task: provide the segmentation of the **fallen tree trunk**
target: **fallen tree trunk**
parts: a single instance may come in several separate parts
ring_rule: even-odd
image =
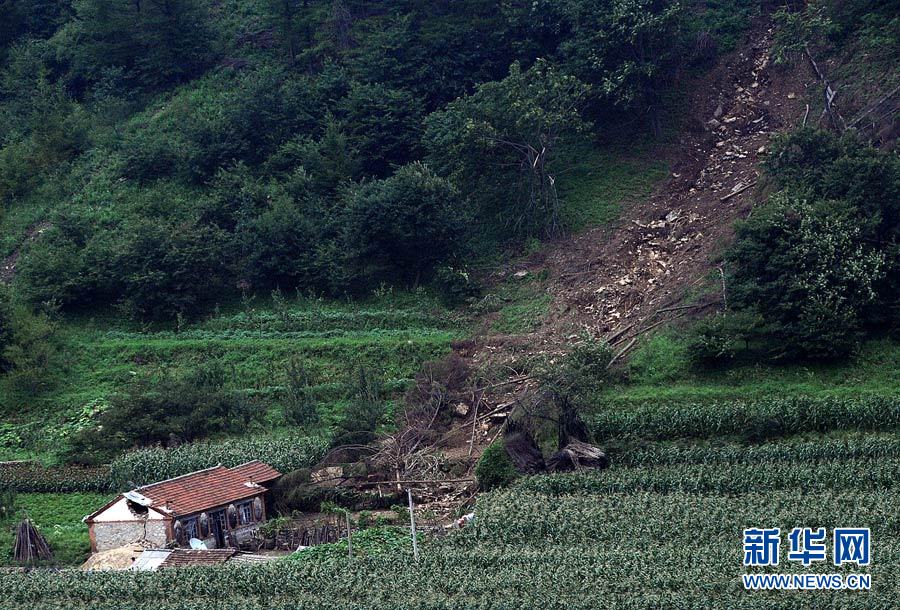
[[[608,464],[608,459],[605,453],[597,447],[574,439],[547,461],[548,470],[555,472],[561,472],[577,470],[584,468],[606,468]]]

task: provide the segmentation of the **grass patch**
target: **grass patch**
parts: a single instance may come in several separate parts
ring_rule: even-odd
[[[492,325],[492,330],[497,333],[504,334],[513,334],[526,333],[535,329],[547,315],[552,298],[543,288],[543,275],[529,275],[523,278],[513,278],[498,287],[494,295],[490,295],[491,302],[503,304],[497,310],[497,316]]]
[[[650,151],[640,147],[636,149],[611,149],[585,145],[572,148],[559,164],[566,169],[560,172],[558,186],[561,205],[561,220],[568,231],[578,231],[585,228],[609,223],[618,217],[623,204],[627,201],[648,196],[655,185],[667,175],[668,167],[664,162],[654,159]]]
[[[868,342],[850,363],[769,365],[759,364],[741,364],[718,370],[700,372],[692,370],[687,361],[684,344],[674,335],[659,335],[646,342],[635,352],[627,366],[628,382],[616,386],[605,399],[611,398],[615,404],[637,404],[647,401],[695,402],[740,399],[759,399],[773,396],[856,397],[862,395],[900,395],[900,343],[888,339]]]
[[[90,553],[90,545],[87,525],[80,520],[100,507],[110,499],[111,495],[92,493],[27,493],[16,495],[16,515],[0,522],[0,561],[4,565],[12,565],[12,556],[14,540],[13,527],[26,516],[34,522],[47,539],[54,554],[54,563],[61,566],[73,566],[82,563]]]

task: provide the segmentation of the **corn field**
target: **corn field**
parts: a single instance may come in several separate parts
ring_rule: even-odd
[[[304,436],[266,437],[237,439],[215,442],[201,442],[182,445],[171,449],[159,448],[144,449],[130,452],[114,460],[110,467],[110,475],[113,486],[118,489],[125,489],[174,477],[220,464],[230,467],[256,459],[263,461],[283,473],[310,466],[322,458],[327,448],[327,442],[324,438]]]
[[[135,573],[30,572],[0,574],[0,594],[9,608],[137,609],[151,606],[165,610],[210,608],[337,609],[561,609],[730,608],[751,610],[799,608],[893,609],[900,594],[900,521],[895,490],[900,471],[900,444],[888,435],[851,436],[754,445],[692,446],[684,444],[653,444],[635,452],[626,466],[615,465],[607,471],[525,478],[511,488],[480,496],[475,521],[462,531],[422,545],[420,561],[414,562],[408,549],[361,558],[324,557],[320,560]],[[745,592],[742,587],[742,529],[753,526],[864,527],[872,528],[871,592]],[[778,572],[841,572],[829,562],[806,567],[785,560],[785,544]]]
[[[739,401],[698,403],[647,403],[637,407],[608,409],[590,418],[589,424],[596,438],[633,437],[655,440],[687,438],[705,438],[734,435],[753,440],[761,440],[808,432],[825,432],[848,429],[867,430],[893,430],[900,427],[900,396],[868,396],[855,399],[799,397],[793,398],[775,398],[746,402]]]
[[[112,488],[108,467],[46,466],[36,462],[11,462],[0,464],[0,489],[6,489],[20,493],[54,493],[77,492],[109,492]]]

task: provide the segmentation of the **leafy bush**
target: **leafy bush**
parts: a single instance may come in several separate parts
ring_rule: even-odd
[[[697,321],[687,332],[687,352],[692,365],[699,369],[721,366],[731,363],[739,352],[747,350],[750,339],[761,322],[758,317],[748,313],[720,312]]]
[[[355,372],[355,381],[352,396],[335,428],[332,442],[334,446],[345,445],[363,445],[372,442],[375,438],[375,433],[386,411],[386,405],[382,395],[381,381],[376,379],[372,371],[360,365]]]
[[[167,449],[160,447],[131,451],[113,460],[110,466],[110,477],[116,489],[124,489],[178,476],[220,464],[231,467],[256,459],[268,464],[280,472],[287,473],[300,468],[306,468],[317,462],[324,455],[327,443],[323,438],[310,436],[288,436],[284,437],[253,437],[228,440],[190,443]]]
[[[316,407],[316,402],[311,390],[312,382],[309,371],[303,361],[295,358],[288,363],[286,372],[287,384],[284,392],[283,405],[283,410],[286,421],[292,425],[303,426],[316,422],[318,418]]]
[[[407,531],[396,527],[383,526],[370,528],[352,533],[352,551],[354,557],[371,557],[387,554],[395,555],[412,554],[411,537]],[[335,543],[322,544],[298,551],[284,558],[287,562],[308,562],[317,563],[326,560],[338,562],[348,559],[348,544],[345,538]],[[423,534],[418,534],[420,545],[424,540]]]
[[[614,355],[611,347],[604,341],[584,336],[581,341],[575,344],[560,366],[550,365],[549,370],[542,373],[546,384],[562,395],[568,396],[571,400],[579,404],[602,392],[615,378],[615,373],[609,368]]]
[[[144,318],[173,318],[178,314],[193,314],[218,294],[222,287],[221,265],[223,236],[216,228],[188,223],[167,226],[154,222],[142,222],[127,229],[129,237],[124,255],[120,260],[120,268],[124,273],[125,284],[123,296],[126,305]]]
[[[144,377],[134,382],[127,393],[113,398],[108,408],[99,415],[97,427],[85,430],[74,440],[72,453],[75,459],[92,463],[103,457],[109,457],[125,449],[158,444],[173,445],[227,432],[245,432],[252,421],[259,418],[261,414],[247,398],[224,389],[226,372],[221,366],[213,363],[184,375],[176,376],[169,374],[158,380]]]
[[[148,319],[172,319],[178,314],[191,315],[220,295],[226,270],[222,264],[225,242],[223,232],[213,226],[194,222],[169,222],[156,219],[133,218],[115,226],[95,226],[91,218],[76,210],[62,210],[55,218],[54,226],[24,252],[17,284],[33,303],[55,300],[70,309],[103,303],[118,303],[137,317]]]
[[[56,337],[57,323],[52,315],[46,311],[34,311],[28,306],[18,301],[6,287],[0,285],[0,376],[6,375],[19,389],[34,392],[49,384],[48,371],[58,349]]]
[[[503,442],[495,442],[486,448],[475,467],[475,475],[478,482],[479,488],[486,491],[511,484],[519,475],[505,449]]]
[[[896,321],[900,312],[895,306],[900,298],[900,202],[900,160],[895,155],[883,154],[848,137],[841,139],[822,131],[802,129],[779,139],[766,166],[776,186],[783,189],[746,221],[738,225],[736,242],[727,255],[731,268],[731,301],[736,309],[759,314],[764,322],[758,334],[770,342],[770,357],[789,357],[838,358],[852,352],[865,332]]]

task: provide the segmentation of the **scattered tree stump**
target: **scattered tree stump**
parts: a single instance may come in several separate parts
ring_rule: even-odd
[[[519,429],[515,429],[506,433],[503,440],[505,450],[517,471],[522,474],[535,474],[544,471],[545,467],[543,456],[541,450],[528,432]]]

